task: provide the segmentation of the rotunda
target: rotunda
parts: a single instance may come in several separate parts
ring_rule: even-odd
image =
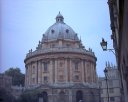
[[[51,26],[48,29],[44,34],[35,51],[29,50],[29,52],[26,56],[25,61],[24,59],[26,70],[25,81],[25,85],[26,89],[36,88],[37,89],[41,90],[40,94],[42,94],[43,102],[80,102],[78,101],[82,100],[85,102],[97,102],[99,101],[97,96],[99,95],[98,89],[96,83],[97,83],[96,66],[96,57],[92,51],[91,49],[87,50],[82,43],[77,34],[72,28],[65,23],[64,22],[64,17],[59,13],[56,17],[56,22]]]

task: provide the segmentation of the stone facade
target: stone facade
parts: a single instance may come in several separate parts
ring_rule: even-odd
[[[45,102],[74,102],[78,102],[82,100],[86,102],[98,102],[99,98],[98,96],[99,91],[97,87],[96,68],[96,58],[94,54],[91,49],[87,50],[85,48],[82,44],[77,35],[73,30],[73,29],[66,24],[64,23],[64,19],[62,15],[59,13],[56,18],[56,23],[54,24],[50,27],[48,29],[43,36],[42,40],[40,41],[39,42],[38,46],[35,51],[30,50],[25,59],[26,72],[25,79],[25,87],[28,89],[37,88],[42,90],[42,94],[43,100]]]
[[[128,16],[128,0],[108,0],[108,2],[110,14],[111,27],[112,33],[111,37],[113,41],[113,46],[115,50],[116,54],[116,58],[118,66],[119,71],[121,76],[122,90],[122,92],[124,95],[125,102],[128,102],[128,39],[127,41],[128,37],[128,18],[127,20]]]
[[[14,99],[18,99],[23,92],[24,91],[24,87],[20,86],[11,86],[11,94],[16,98]]]
[[[108,95],[109,97],[109,102],[124,102],[122,97],[121,90],[121,84],[120,79],[119,72],[117,68],[118,67],[112,66],[109,65],[111,64],[107,64],[106,69],[108,70],[107,77],[107,81],[106,83],[106,78],[104,77],[100,77],[99,79],[99,83],[101,90],[100,88],[101,92],[100,90],[101,94],[101,102],[108,102]],[[108,85],[108,91],[107,88],[107,83]]]
[[[12,81],[12,77],[8,76],[4,74],[0,74],[0,88],[3,88],[7,90],[7,91],[11,91]]]

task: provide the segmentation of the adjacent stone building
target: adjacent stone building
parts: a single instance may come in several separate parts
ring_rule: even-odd
[[[110,22],[112,33],[111,37],[113,41],[113,47],[115,50],[116,54],[116,58],[119,72],[120,72],[121,77],[122,89],[124,96],[125,102],[128,102],[128,0],[108,0],[109,9],[110,13]]]
[[[124,102],[122,97],[121,90],[122,89],[121,84],[119,73],[118,69],[116,69],[118,68],[114,66],[110,66],[109,62],[107,65],[106,63],[106,68],[108,72],[107,73],[107,82],[105,77],[100,77],[99,80],[100,87],[101,89],[100,88],[101,96],[100,94],[101,98],[101,102],[108,102],[108,96],[109,98],[109,102]]]
[[[59,13],[56,17],[56,22],[51,26],[48,29],[43,35],[42,39],[39,43],[35,51],[30,50],[26,57],[24,61],[25,62],[26,70],[25,81],[25,85],[26,89],[32,89],[36,88],[41,90],[40,94],[42,94],[42,101],[45,102],[80,102],[78,101],[82,100],[85,102],[99,102],[99,91],[97,86],[96,67],[96,60],[97,60],[94,54],[91,49],[87,50],[86,50],[81,41],[78,37],[77,33],[75,33],[73,29],[65,23],[64,22],[64,17]]]
[[[8,76],[4,74],[0,73],[0,88],[3,88],[7,90],[7,91],[11,91],[12,81],[12,77]]]

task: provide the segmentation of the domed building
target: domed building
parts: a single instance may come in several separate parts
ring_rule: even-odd
[[[59,13],[56,17],[56,22],[51,26],[48,29],[43,35],[42,39],[39,43],[35,51],[29,50],[29,52],[26,56],[25,61],[24,59],[26,70],[25,81],[25,85],[26,89],[31,89],[35,88],[40,90],[40,94],[42,94],[42,101],[40,102],[80,102],[78,101],[82,100],[85,102],[99,102],[99,91],[97,87],[96,63],[96,58],[94,54],[91,49],[87,50],[86,50],[78,36],[72,28],[65,23],[64,22],[64,17]]]

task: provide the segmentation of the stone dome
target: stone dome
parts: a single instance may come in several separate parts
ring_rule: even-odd
[[[77,35],[71,27],[64,23],[64,18],[60,13],[59,11],[59,13],[56,17],[56,23],[53,24],[53,25],[49,27],[47,31],[46,30],[45,34],[43,34],[42,42],[47,39],[48,40],[64,39],[75,40],[79,40]]]

